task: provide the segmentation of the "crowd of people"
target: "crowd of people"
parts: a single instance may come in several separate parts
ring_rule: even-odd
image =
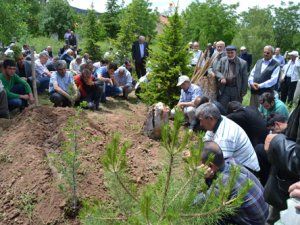
[[[290,197],[300,197],[299,187],[300,183],[300,104],[297,86],[300,82],[300,62],[298,52],[294,50],[286,54],[288,59],[280,54],[280,48],[275,49],[268,45],[263,48],[263,58],[258,60],[255,65],[251,68],[252,56],[246,50],[245,46],[240,47],[240,57],[236,47],[230,45],[226,47],[223,41],[215,42],[215,46],[209,44],[203,53],[199,48],[199,42],[194,42],[191,46],[192,57],[190,65],[194,67],[201,66],[210,58],[210,66],[205,76],[215,80],[217,84],[216,98],[210,98],[204,95],[205,91],[201,83],[193,84],[188,76],[183,75],[179,77],[177,85],[181,87],[181,95],[177,105],[171,112],[172,116],[176,110],[180,110],[186,115],[186,121],[190,131],[197,130],[205,131],[204,142],[204,147],[201,158],[203,164],[207,161],[210,154],[214,158],[213,162],[205,166],[208,184],[222,173],[224,183],[228,181],[230,165],[238,164],[241,168],[241,172],[232,191],[232,196],[247,179],[251,180],[253,183],[236,215],[225,219],[220,224],[274,224],[281,219],[282,224],[293,224],[287,222],[289,217],[280,217],[280,210],[291,216],[297,216],[296,208],[288,208],[287,201]],[[249,106],[242,106],[243,99],[247,92],[250,88],[251,96]],[[293,109],[293,101],[297,106]],[[289,194],[297,188],[294,194]]]
[[[205,143],[201,158],[208,183],[223,173],[223,182],[228,181],[231,166],[238,165],[242,168],[232,192],[232,197],[247,180],[252,180],[252,186],[246,195],[238,213],[221,221],[220,224],[245,224],[254,225],[273,224],[280,219],[280,211],[288,209],[287,202],[289,197],[300,197],[300,104],[299,100],[300,90],[300,62],[298,52],[294,50],[282,56],[279,48],[274,49],[270,44],[263,48],[263,57],[252,66],[252,55],[248,53],[245,46],[241,46],[239,55],[236,47],[231,45],[226,46],[222,40],[208,45],[203,53],[198,42],[190,43],[191,67],[202,67],[208,60],[210,64],[205,76],[217,83],[216,97],[205,96],[204,91],[200,84],[191,82],[190,76],[184,75],[179,75],[177,86],[181,88],[179,102],[171,112],[171,116],[178,110],[182,110],[186,117],[189,131],[201,130],[206,132],[204,139]],[[99,62],[93,62],[87,53],[79,55],[77,51],[78,46],[76,37],[73,32],[68,30],[65,36],[66,42],[65,46],[60,50],[59,55],[54,57],[50,46],[44,49],[35,59],[35,71],[37,82],[37,91],[41,93],[49,91],[51,101],[55,107],[73,106],[83,101],[87,102],[87,108],[98,111],[100,102],[106,103],[106,97],[113,96],[121,96],[125,99],[135,89],[131,61],[127,60],[120,66],[105,59]],[[11,59],[6,59],[1,63],[0,86],[0,116],[9,118],[9,112],[15,108],[22,109],[35,101],[32,92],[32,76],[29,46],[24,45],[22,55],[15,61]],[[135,66],[135,70],[138,78],[143,78],[146,74],[146,63],[149,55],[148,44],[142,35],[132,46],[132,56]],[[241,105],[249,88],[251,93],[250,106]],[[289,111],[294,101],[297,105],[293,112]],[[213,161],[206,164],[212,154]],[[112,50],[106,53],[107,57],[111,54]],[[289,209],[291,214],[294,209]]]

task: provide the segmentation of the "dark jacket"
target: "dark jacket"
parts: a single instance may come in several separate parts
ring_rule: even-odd
[[[249,73],[251,68],[252,62],[252,54],[250,54],[246,52],[242,54],[241,53],[239,57],[246,61],[247,63],[247,70]]]
[[[68,39],[68,44],[71,46],[77,46],[77,39],[75,35],[70,35]]]
[[[228,118],[232,120],[240,126],[245,131],[251,142],[254,148],[258,144],[263,144],[268,133],[266,121],[264,119],[255,107],[251,107],[247,106],[249,107],[243,107],[239,109],[228,115],[227,116]]]
[[[237,62],[238,62],[236,66],[237,80],[237,86],[238,92],[240,95],[240,97],[243,97],[247,92],[248,82],[247,63],[242,59],[238,57],[237,58]],[[224,74],[229,68],[229,61],[227,56],[226,56],[222,58],[221,58],[220,62],[217,67],[216,70],[216,76],[219,81],[224,78],[225,78]],[[219,95],[223,95],[222,94],[224,90],[225,86],[219,83]]]
[[[30,61],[26,60],[24,60],[23,63],[23,68],[19,68],[21,67],[17,64],[16,65],[16,74],[20,76],[21,77],[25,77],[27,78],[32,76],[31,63]]]
[[[137,62],[141,62],[146,58],[149,56],[148,47],[148,43],[146,42],[144,42],[144,56],[142,59],[140,49],[140,45],[138,41],[137,41],[133,43],[132,48],[132,56],[133,60],[135,60]]]
[[[265,188],[265,197],[267,202],[281,210],[286,209],[287,207],[286,201],[289,197],[288,189],[290,185],[299,181],[300,179],[300,128],[299,124],[300,118],[300,100],[297,106],[290,117],[288,123],[288,127],[286,132],[286,136],[282,134],[275,136],[271,142],[268,152],[267,152],[269,160],[272,165],[272,171]]]

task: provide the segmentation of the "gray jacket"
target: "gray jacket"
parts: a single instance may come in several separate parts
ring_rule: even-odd
[[[236,67],[237,79],[237,85],[238,93],[240,93],[240,96],[243,97],[247,92],[248,82],[247,63],[246,61],[238,57],[237,56],[238,62]],[[228,57],[226,56],[222,58],[217,66],[216,71],[216,76],[218,80],[219,81],[222,79],[225,78],[225,72],[229,70],[229,64]],[[221,95],[225,87],[225,85],[223,85],[219,82],[219,93]]]

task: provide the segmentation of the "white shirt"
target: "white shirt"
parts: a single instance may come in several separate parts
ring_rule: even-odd
[[[284,74],[283,72],[283,80],[285,76],[291,78],[291,82],[295,82],[299,80],[300,78],[300,62],[299,58],[298,60],[296,59],[294,63],[292,60],[288,60],[290,61],[283,67]]]
[[[223,116],[222,115],[222,120],[219,125],[215,133],[212,131],[207,131],[204,138],[204,141],[213,141],[217,143],[220,147],[223,152],[224,158],[234,158],[236,162],[251,169],[255,171],[259,171],[260,169],[256,153],[247,135],[243,129],[237,124],[231,120]]]
[[[260,84],[259,83],[259,88],[268,88],[273,86],[277,83],[280,71],[280,66],[278,66],[273,72],[270,79]],[[254,82],[254,76],[256,67],[256,63],[255,65],[251,71],[248,81],[248,82],[251,86]],[[261,73],[267,68],[272,59],[268,60],[268,61],[264,59],[263,58],[263,62],[261,68]]]
[[[193,53],[193,57],[191,61],[191,65],[195,65],[199,62],[198,61],[202,54],[202,51],[200,50],[195,51]]]
[[[76,59],[75,59],[71,61],[70,66],[70,71],[71,71],[76,74],[79,74],[80,72],[80,64],[77,64]]]

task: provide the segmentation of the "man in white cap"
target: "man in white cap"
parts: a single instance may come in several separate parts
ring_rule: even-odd
[[[293,99],[298,80],[300,79],[300,64],[299,55],[298,51],[293,51],[287,54],[291,57],[287,64],[283,67],[283,76],[281,82],[281,100],[285,103],[287,99],[288,104],[292,104]]]
[[[191,83],[190,78],[187,76],[183,75],[178,78],[178,81],[177,86],[181,86],[181,93],[179,101],[176,107],[183,111],[185,115],[188,119],[189,125],[189,129],[192,131],[196,124],[195,110],[195,106],[194,102],[197,97],[201,97],[202,96],[202,92],[199,86],[196,85]],[[174,108],[171,112],[171,116],[175,114],[175,109]]]

